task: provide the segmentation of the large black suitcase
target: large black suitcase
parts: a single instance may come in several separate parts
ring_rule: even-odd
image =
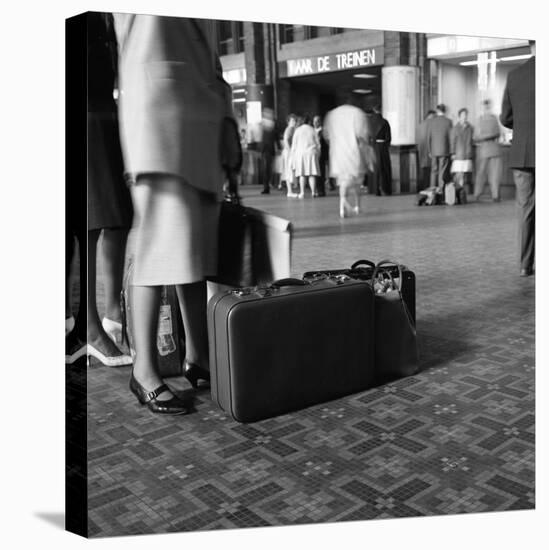
[[[376,264],[368,260],[357,260],[350,268],[310,271],[303,274],[303,279],[309,282],[320,280],[327,277],[347,276],[362,281],[371,281]],[[415,273],[405,266],[402,266],[402,278],[401,293],[414,323],[416,322],[416,280]],[[399,268],[395,265],[386,267],[386,268],[393,278],[398,281],[399,275]]]
[[[217,294],[208,302],[208,325],[210,349],[211,391],[213,400],[238,422],[251,422],[271,417],[367,389],[374,384],[374,325],[373,290],[368,283],[347,278],[331,277],[311,283],[296,279],[279,281],[268,287],[239,289]]]

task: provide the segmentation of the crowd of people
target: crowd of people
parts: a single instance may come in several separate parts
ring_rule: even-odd
[[[502,169],[501,130],[497,117],[492,111],[492,101],[486,98],[481,104],[481,113],[475,127],[468,120],[469,113],[466,108],[459,109],[457,122],[454,126],[446,114],[446,105],[438,104],[435,111],[429,110],[423,122],[418,127],[417,137],[418,147],[418,158],[421,174],[420,190],[429,187],[442,188],[450,181],[460,190],[467,187],[474,200],[478,200],[488,180],[493,201],[500,201],[500,188],[503,174]],[[476,155],[476,176],[473,180],[475,157]]]
[[[241,183],[256,183],[262,186],[261,194],[269,194],[272,189],[285,190],[287,197],[303,199],[308,188],[313,198],[326,196],[326,189],[334,190],[340,187],[337,176],[343,161],[351,164],[343,169],[361,177],[360,186],[377,195],[392,195],[392,175],[389,149],[391,142],[391,129],[388,121],[382,117],[379,103],[371,101],[363,109],[357,97],[349,89],[339,89],[340,104],[350,105],[359,121],[357,129],[340,126],[328,131],[326,122],[337,109],[328,112],[323,122],[321,115],[312,116],[307,113],[301,115],[289,114],[286,119],[286,126],[278,132],[272,108],[263,108],[262,121],[241,129],[241,144],[246,158]],[[345,145],[341,143],[340,135],[345,136],[346,132]],[[356,148],[355,137],[359,139],[360,147]],[[360,166],[352,166],[361,157]],[[344,214],[340,212],[344,218],[348,213],[348,208]],[[341,159],[342,155],[347,157],[346,162]],[[359,213],[354,206],[352,212]]]

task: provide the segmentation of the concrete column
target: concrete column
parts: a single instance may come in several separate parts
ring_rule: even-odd
[[[426,70],[426,38],[424,34],[388,31],[384,33],[384,44],[385,58],[382,70],[382,108],[384,117],[388,119],[392,129],[394,145],[391,146],[391,158],[393,173],[393,193],[415,193],[417,189],[418,170],[417,165],[417,150],[415,140],[415,129],[423,114],[424,106],[430,103],[430,73]]]

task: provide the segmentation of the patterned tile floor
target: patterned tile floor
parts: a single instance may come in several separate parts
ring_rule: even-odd
[[[213,404],[207,391],[195,394],[185,380],[171,379],[172,386],[194,399],[195,413],[184,417],[158,418],[139,407],[127,388],[129,368],[113,369],[95,365],[88,369],[89,535],[93,537],[154,533],[527,509],[534,507],[534,328],[535,280],[518,278],[514,201],[483,202],[460,207],[416,207],[412,196],[364,197],[365,212],[358,218],[339,220],[335,193],[323,199],[288,200],[277,192],[262,197],[256,187],[244,190],[245,203],[285,216],[294,221],[293,275],[312,269],[345,266],[359,258],[395,258],[411,267],[417,275],[417,323],[422,369],[418,375],[288,415],[249,425],[236,424]]]

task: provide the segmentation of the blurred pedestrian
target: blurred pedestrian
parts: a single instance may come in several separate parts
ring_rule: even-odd
[[[423,121],[418,125],[416,137],[418,157],[418,165],[420,169],[420,180],[418,183],[417,190],[420,191],[429,187],[430,185],[431,160],[429,156],[427,141],[427,127],[430,121],[436,114],[434,110],[429,110],[426,115]]]
[[[262,124],[261,145],[260,149],[261,157],[261,167],[263,186],[262,194],[266,194],[270,193],[270,189],[273,184],[273,165],[276,152],[276,136],[274,115],[274,111],[270,108],[264,108],[262,115]]]
[[[431,187],[436,187],[441,190],[449,179],[450,157],[450,135],[452,127],[452,123],[450,119],[445,116],[446,107],[443,103],[436,106],[436,116],[430,120],[427,126],[427,145],[429,156],[431,160]]]
[[[297,197],[298,195],[293,192],[294,171],[291,157],[292,143],[293,136],[297,125],[297,116],[291,113],[287,118],[287,126],[284,132],[283,137],[282,162],[282,170],[281,181],[286,183],[288,197]]]
[[[452,129],[451,136],[451,143],[452,159],[451,171],[455,176],[455,182],[458,195],[464,199],[465,195],[465,186],[466,178],[473,172],[473,136],[474,130],[472,126],[468,121],[468,111],[465,107],[458,111],[458,121]]]
[[[477,147],[477,159],[478,163],[476,177],[474,195],[474,199],[478,200],[483,191],[487,178],[490,185],[491,195],[494,202],[500,201],[499,191],[502,174],[502,170],[501,149],[499,144],[499,140],[501,132],[497,117],[492,112],[492,103],[488,98],[481,103],[481,115],[478,120],[474,137]]]
[[[530,40],[530,45],[532,56],[529,60],[509,73],[503,97],[500,119],[503,126],[513,130],[513,135],[509,159],[509,164],[512,169],[516,188],[516,201],[519,214],[520,276],[530,276],[534,273],[535,251],[535,42]]]
[[[379,122],[377,125],[375,133],[373,134],[377,161],[375,173],[376,177],[376,184],[375,186],[377,195],[392,195],[392,169],[390,155],[390,146],[392,138],[390,125],[388,121],[382,117],[380,104],[374,105],[374,113]]]
[[[226,142],[220,138],[233,131],[236,153],[240,150],[236,125],[225,123],[233,118],[229,85],[223,80],[221,64],[215,52],[216,44],[215,23],[210,20],[114,13],[120,54],[120,114],[122,146],[127,171],[133,175],[132,198],[137,219],[134,225],[134,261],[132,302],[135,351],[134,366],[130,380],[130,389],[139,402],[158,414],[185,414],[189,412],[188,404],[178,397],[163,383],[158,371],[156,341],[161,289],[162,285],[175,285],[184,324],[186,349],[184,374],[194,388],[200,380],[210,381],[206,310],[207,301],[206,278],[217,275],[219,217],[224,177],[222,162],[230,162],[225,151],[211,145]]]
[[[320,169],[320,174],[317,180],[316,187],[318,196],[322,197],[326,195],[326,184],[328,157],[329,152],[328,149],[328,145],[323,135],[322,118],[317,114],[313,119],[313,126],[317,135],[320,145],[319,165]]]
[[[345,89],[340,92],[340,106],[332,110],[326,115],[324,123],[324,137],[329,142],[330,175],[336,178],[340,196],[339,213],[341,218],[347,217],[349,211],[357,215],[360,211],[360,187],[366,172],[366,162],[364,152],[364,147],[369,144],[371,137],[368,132],[368,125],[366,114],[356,104],[356,100],[351,90]]]
[[[320,152],[320,143],[316,132],[311,124],[311,120],[308,115],[304,115],[301,119],[301,123],[296,129],[293,135],[292,143],[291,156],[293,164],[295,177],[299,179],[300,191],[298,198],[304,198],[306,182],[308,181],[313,198],[317,196],[316,189],[316,179],[320,174],[319,160]]]

